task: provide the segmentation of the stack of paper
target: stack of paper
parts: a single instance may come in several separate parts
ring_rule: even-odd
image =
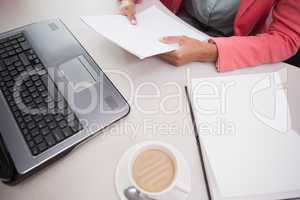
[[[193,30],[189,27],[181,22],[176,20],[164,12],[153,6],[136,15],[138,25],[131,25],[125,16],[117,15],[93,16],[82,17],[82,20],[100,34],[141,59],[152,56],[172,51],[178,49],[179,45],[170,45],[164,44],[159,41],[163,36],[179,36],[184,35],[201,40],[207,40],[208,36]]]

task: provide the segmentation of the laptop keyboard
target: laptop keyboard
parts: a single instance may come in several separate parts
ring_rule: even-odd
[[[31,47],[24,34],[20,33],[11,37],[0,40],[0,87],[10,109],[13,114],[16,121],[33,156],[36,156],[54,146],[82,130],[82,126],[74,113],[70,108],[67,102],[58,90],[55,84],[49,76],[47,70]]]

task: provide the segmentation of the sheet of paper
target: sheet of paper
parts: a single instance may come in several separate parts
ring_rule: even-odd
[[[136,15],[138,23],[136,26],[131,25],[126,17],[119,15],[90,16],[81,17],[82,20],[100,34],[141,59],[175,50],[179,48],[178,44],[172,45],[163,44],[159,41],[161,37],[175,35],[179,36],[184,35],[192,37],[201,40],[207,40],[208,36],[205,34],[200,34],[189,27],[174,19],[164,12],[153,6]]]
[[[290,116],[286,86],[287,77],[284,71],[274,72],[275,73],[223,77],[192,80],[192,98],[200,139],[206,154],[220,192],[223,197],[229,197],[276,194],[300,190],[300,134],[293,130]]]

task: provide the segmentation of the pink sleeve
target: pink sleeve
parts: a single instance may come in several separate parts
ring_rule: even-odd
[[[217,63],[217,68],[219,72],[224,72],[237,69],[264,64],[284,61],[294,55],[298,50],[300,46],[300,5],[298,1],[294,0],[281,0],[273,11],[273,21],[269,28],[264,33],[253,36],[235,36],[227,38],[223,37],[212,39],[218,47],[219,57]]]

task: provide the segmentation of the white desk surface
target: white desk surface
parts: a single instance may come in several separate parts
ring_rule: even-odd
[[[51,200],[55,199],[70,200],[94,200],[98,199],[113,200],[118,200],[114,184],[114,178],[117,162],[125,151],[134,144],[147,140],[158,140],[172,144],[182,152],[191,167],[192,177],[192,189],[189,200],[203,200],[207,199],[198,153],[184,91],[184,87],[190,78],[210,76],[219,76],[212,64],[195,63],[183,67],[177,68],[167,64],[156,58],[152,58],[141,61],[103,38],[89,28],[80,20],[79,16],[108,14],[117,12],[118,0],[0,0],[0,33],[29,23],[51,18],[61,18],[78,39],[121,92],[129,101],[131,108],[130,115],[88,142],[81,146],[72,153],[16,186],[10,187],[0,183],[0,200]],[[274,65],[247,69],[229,73],[223,75],[269,71],[289,66],[281,63]],[[148,84],[153,83],[159,87],[160,95],[155,99],[134,99],[131,94],[155,94],[155,89]],[[178,94],[179,101],[163,100],[169,94]],[[177,112],[170,114],[166,113],[159,107],[159,103],[166,105],[166,109],[174,111],[179,108]],[[143,7],[154,4],[161,5],[156,0],[147,0]],[[179,87],[168,85],[168,82],[176,83]],[[144,113],[150,109],[156,111],[152,113]],[[169,131],[164,128],[171,127]],[[148,86],[142,85],[147,82]],[[216,184],[211,180],[213,186]],[[130,82],[126,78],[130,78]]]

